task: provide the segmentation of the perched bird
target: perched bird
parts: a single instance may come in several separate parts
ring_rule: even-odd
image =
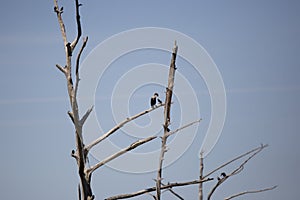
[[[223,173],[222,171],[221,176],[226,177],[226,173],[224,171]]]
[[[155,94],[151,97],[150,102],[151,107],[154,107],[156,104],[156,100],[158,97],[159,96],[158,93],[153,93]]]

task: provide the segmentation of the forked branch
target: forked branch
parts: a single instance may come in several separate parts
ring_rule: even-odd
[[[176,197],[181,200],[184,200],[184,198],[173,190],[172,188],[170,188],[166,189]],[[162,183],[162,186],[166,186],[167,185]],[[199,184],[201,184],[200,182]]]
[[[206,199],[210,200],[212,195],[220,185],[226,181],[229,177],[239,174],[244,168],[244,167],[247,163],[250,160],[263,150],[265,147],[265,145],[261,145],[260,148],[259,148],[250,155],[245,161],[240,164],[240,166],[235,169],[229,174],[227,174],[223,172],[221,176],[223,177],[219,178],[218,177],[218,181],[212,189],[208,195],[208,198]]]
[[[265,145],[262,144],[262,145],[247,152],[236,157],[221,165],[205,175],[203,178],[205,178],[209,176],[219,170],[232,163],[250,154],[259,150],[261,150],[269,146],[267,144]]]
[[[87,174],[89,174],[89,175],[95,171],[97,169],[105,164],[118,157],[129,151],[130,151],[141,145],[146,143],[156,138],[156,136],[151,136],[153,137],[147,137],[149,138],[139,140],[133,143],[129,146],[116,153],[112,155],[100,162],[91,167],[92,168],[87,169]]]
[[[85,147],[87,151],[90,151],[90,149],[108,137],[114,133],[126,124],[150,112],[151,112],[156,109],[160,107],[166,105],[164,104],[160,104],[158,105],[150,108],[135,115],[127,118],[118,124],[107,132],[101,136]]]

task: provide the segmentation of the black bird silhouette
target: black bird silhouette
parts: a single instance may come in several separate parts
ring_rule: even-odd
[[[159,93],[153,93],[155,94],[151,97],[150,102],[151,107],[154,107],[156,104],[156,100],[159,95],[157,94]]]

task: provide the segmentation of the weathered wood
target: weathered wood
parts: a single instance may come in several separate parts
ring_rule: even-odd
[[[134,197],[147,193],[156,191],[157,188],[155,187],[152,187],[145,189],[132,193],[128,194],[124,194],[118,195],[112,197],[106,198],[106,200],[110,200],[125,199]],[[212,178],[208,178],[201,180],[197,180],[185,182],[180,182],[170,183],[164,186],[160,186],[162,187],[159,189],[163,190],[176,187],[180,187],[185,186],[198,184],[204,182],[210,181],[214,179]]]
[[[112,128],[107,132],[95,140],[85,147],[87,151],[90,151],[90,149],[108,137],[114,133],[126,124],[150,112],[151,112],[156,109],[160,107],[166,105],[164,104],[160,104],[158,105],[150,108],[135,115],[127,118],[118,124],[116,126]]]
[[[110,156],[102,161],[99,162],[90,168],[85,171],[87,172],[85,173],[90,174],[97,169],[102,166],[114,159],[134,149],[139,146],[152,140],[156,138],[156,136],[152,136],[147,138],[139,140],[133,143],[129,146]]]
[[[78,105],[76,96],[79,82],[79,63],[81,54],[87,43],[87,38],[84,39],[83,44],[77,56],[76,65],[76,77],[75,90],[72,78],[72,55],[75,48],[82,34],[81,27],[79,11],[79,4],[78,0],[75,0],[76,8],[77,35],[72,44],[68,41],[65,27],[64,22],[62,18],[63,8],[59,8],[57,0],[54,0],[54,11],[56,12],[58,21],[64,44],[65,50],[66,59],[66,63],[64,68],[57,64],[56,66],[60,71],[64,73],[66,80],[71,109],[68,113],[74,125],[75,129],[76,152],[72,153],[72,156],[76,158],[80,180],[80,189],[77,191],[81,193],[79,194],[82,200],[90,200],[94,198],[91,187],[90,182],[90,178],[85,172],[87,156],[85,152],[82,134],[82,128],[85,121],[89,115],[92,110],[93,109],[89,109],[83,117],[84,118],[80,119]]]
[[[222,177],[218,178],[218,182],[215,185],[211,190],[208,195],[207,200],[210,200],[212,196],[218,187],[228,179],[228,178],[238,174],[244,169],[244,167],[248,162],[250,160],[263,150],[268,145],[261,145],[261,146],[255,149],[255,151],[249,151],[250,156],[239,165],[241,166],[239,166],[232,171],[231,173],[227,174],[223,172],[222,171],[221,176]],[[242,154],[245,155],[249,155],[247,154]]]
[[[162,137],[161,152],[160,150],[159,164],[157,172],[156,185],[156,200],[160,200],[161,192],[161,188],[162,172],[164,156],[166,151],[166,144],[169,132],[169,128],[168,127],[170,124],[170,114],[172,98],[174,83],[176,66],[175,63],[176,63],[176,59],[178,48],[178,47],[175,40],[174,49],[173,47],[172,57],[169,70],[168,82],[168,86],[166,89],[166,97],[164,109],[164,134]]]
[[[237,197],[247,194],[254,193],[258,193],[267,191],[272,190],[276,188],[277,188],[277,186],[273,186],[273,187],[266,188],[257,190],[253,190],[241,192],[233,195],[224,199],[225,200],[229,200],[234,198]]]

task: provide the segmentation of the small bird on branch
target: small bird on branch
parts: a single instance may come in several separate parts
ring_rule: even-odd
[[[150,102],[150,104],[152,108],[156,105],[156,99],[160,105],[161,103],[162,105],[162,101],[157,97],[159,97],[158,93],[153,93],[155,94],[151,97]]]

